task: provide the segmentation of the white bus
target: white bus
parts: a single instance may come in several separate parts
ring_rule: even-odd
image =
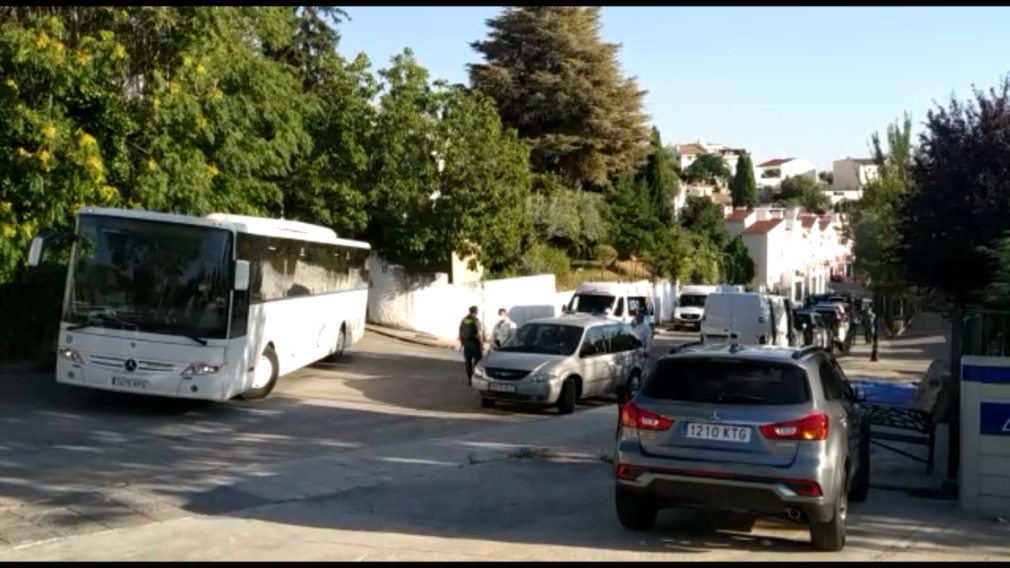
[[[330,229],[299,222],[220,214],[200,217],[132,210],[84,207],[78,214],[57,349],[56,382],[90,388],[168,397],[224,401],[234,398],[252,399],[268,397],[280,376],[324,358],[339,355],[363,336],[369,283],[367,271],[369,244],[341,239]],[[46,244],[70,234],[34,238],[28,264],[38,266]]]

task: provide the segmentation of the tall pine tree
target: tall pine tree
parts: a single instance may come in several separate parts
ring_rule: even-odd
[[[532,147],[531,163],[536,173],[549,172],[559,175],[572,189],[602,187],[623,174],[633,172],[642,162],[649,150],[647,142],[649,134],[643,103],[645,93],[634,78],[623,77],[617,57],[620,45],[601,40],[600,7],[533,6],[529,7],[507,7],[497,16],[487,21],[489,32],[487,39],[470,44],[486,61],[469,67],[471,85],[489,96],[496,102],[504,124],[514,128]]]
[[[745,153],[738,159],[734,176],[730,183],[730,191],[733,207],[742,207],[753,208],[759,206],[759,199],[752,161],[749,154]]]

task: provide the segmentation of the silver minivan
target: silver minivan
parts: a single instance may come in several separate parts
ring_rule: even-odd
[[[533,320],[521,326],[504,345],[486,355],[475,369],[472,384],[484,407],[492,407],[498,402],[544,405],[556,405],[560,414],[570,414],[581,399],[614,394],[620,399],[627,399],[636,391],[648,359],[642,343],[630,325],[600,317],[576,314]]]

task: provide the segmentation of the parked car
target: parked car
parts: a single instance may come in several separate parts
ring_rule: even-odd
[[[651,529],[660,508],[689,507],[780,517],[808,525],[813,545],[832,552],[844,548],[849,503],[866,500],[869,484],[869,421],[860,403],[865,397],[854,389],[835,360],[824,348],[724,345],[697,345],[676,350],[659,358],[642,383],[640,391],[621,409],[614,460],[616,514],[621,524],[631,530]]]
[[[623,402],[636,390],[644,372],[647,359],[641,342],[630,325],[603,317],[579,314],[571,314],[558,317],[533,320],[523,325],[498,349],[486,355],[474,370],[472,387],[481,399],[482,407],[492,407],[498,402],[505,402],[557,406],[559,414],[570,414],[581,399],[614,394]]]
[[[799,333],[798,334],[802,339],[802,346],[816,346],[824,348],[830,352],[834,351],[834,343],[832,340],[832,333],[827,323],[824,319],[822,315],[812,310],[805,310],[801,309],[794,312],[794,324]]]

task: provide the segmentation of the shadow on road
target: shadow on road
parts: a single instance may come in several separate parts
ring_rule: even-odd
[[[405,481],[360,488],[296,504],[258,508],[235,513],[234,517],[264,522],[249,527],[282,538],[358,543],[368,547],[398,549],[432,549],[431,541],[419,542],[418,538],[440,538],[439,549],[465,554],[472,550],[484,551],[506,545],[498,559],[541,557],[555,559],[560,557],[606,559],[591,550],[633,553],[627,560],[671,560],[667,554],[699,555],[698,560],[725,558],[726,553],[747,553],[746,560],[777,560],[784,554],[818,553],[810,544],[807,527],[786,522],[757,520],[751,516],[682,509],[663,511],[654,530],[637,534],[623,529],[615,519],[611,468],[595,458],[562,460],[516,459],[476,465],[435,473],[418,464],[416,472],[404,476]],[[902,498],[874,491],[870,503],[855,505],[849,525],[849,546],[844,553],[823,558],[871,557],[894,551],[912,536],[928,539],[929,554],[952,554],[971,546],[974,553],[1008,554],[1007,531],[966,520],[961,528],[952,529],[950,520],[956,516],[951,503]]]

